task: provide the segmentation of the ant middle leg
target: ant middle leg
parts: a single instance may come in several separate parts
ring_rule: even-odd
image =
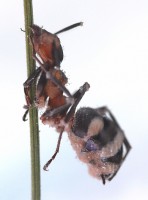
[[[64,112],[68,110],[70,106],[71,106],[70,110],[69,111],[66,115],[64,120],[66,124],[67,122],[68,124],[68,122],[74,114],[77,106],[80,101],[84,95],[87,90],[88,90],[90,86],[87,82],[82,86],[81,86],[79,90],[74,93],[73,96],[74,100],[75,100],[72,106],[70,104],[67,104],[59,107],[53,110],[48,113],[51,116],[49,117],[53,117],[58,114],[64,111]],[[64,124],[61,128],[60,134],[58,139],[57,146],[55,152],[49,161],[44,165],[43,169],[47,171],[47,169],[48,167],[55,158],[57,155],[57,154],[59,151],[61,141],[63,132],[64,132]]]
[[[48,167],[55,158],[57,155],[59,151],[61,142],[62,136],[64,130],[64,126],[61,131],[58,139],[57,146],[55,152],[51,158],[51,159],[47,161],[48,162],[44,165],[43,169],[46,171],[49,171],[47,169]]]

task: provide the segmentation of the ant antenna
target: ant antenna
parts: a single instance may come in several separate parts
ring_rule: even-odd
[[[78,26],[82,26],[83,24],[83,22],[78,22],[80,23],[76,23],[65,28],[60,30],[54,34],[58,34],[69,30],[74,28]]]

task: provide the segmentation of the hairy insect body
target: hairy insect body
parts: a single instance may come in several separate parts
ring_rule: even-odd
[[[104,185],[107,180],[111,181],[117,173],[130,150],[131,147],[123,132],[111,111],[106,107],[95,108],[87,107],[80,108],[76,113],[77,106],[83,97],[85,93],[91,86],[86,82],[75,92],[71,94],[65,85],[67,84],[68,80],[64,72],[60,68],[60,64],[63,59],[63,51],[57,34],[58,34],[76,27],[83,24],[80,22],[67,27],[53,34],[43,29],[36,25],[32,25],[31,27],[30,41],[33,48],[33,57],[40,65],[30,76],[24,83],[24,91],[27,105],[23,106],[26,110],[23,116],[23,121],[26,121],[26,117],[31,107],[35,106],[38,108],[42,108],[45,110],[40,118],[43,124],[47,124],[52,127],[54,127],[59,134],[57,145],[55,152],[49,161],[45,165],[42,169],[46,170],[50,164],[55,158],[59,150],[63,132],[67,132],[70,142],[78,157],[81,161],[87,164],[89,172],[91,175],[98,179],[102,179]],[[30,97],[29,88],[35,83],[36,85],[36,92],[34,97]]]
[[[83,139],[76,136],[72,133],[68,133],[68,136],[72,146],[76,153],[78,158],[83,162],[87,164],[90,175],[98,179],[102,179],[101,176],[103,173],[104,175],[113,174],[118,169],[118,165],[109,163],[102,162],[101,157],[102,159],[101,153],[102,152],[98,150],[96,151],[87,151],[89,152],[83,151],[84,147],[85,149],[86,143]]]
[[[78,110],[74,118],[73,125],[70,132],[68,134],[69,139],[74,150],[75,150],[78,157],[81,161],[87,164],[89,172],[91,175],[98,179],[102,179],[104,184],[106,180],[111,180],[114,176],[118,170],[124,158],[125,154],[123,151],[124,141],[124,134],[120,128],[116,124],[114,120],[106,116],[106,114],[102,115],[97,110],[92,108],[86,107],[87,108],[82,108]]]
[[[49,126],[56,128],[56,131],[59,132],[63,129],[61,128],[64,127],[63,131],[68,132],[68,137],[72,146],[76,153],[79,160],[86,164],[87,164],[88,170],[91,176],[98,179],[102,180],[103,184],[105,184],[106,180],[111,180],[115,176],[127,155],[131,147],[126,138],[122,130],[118,125],[115,119],[108,108],[102,107],[96,109],[88,107],[84,107],[79,109],[66,124],[64,120],[64,116],[58,115],[53,119],[60,118],[57,122],[52,119],[49,119],[46,121]],[[104,111],[102,114],[102,108]]]

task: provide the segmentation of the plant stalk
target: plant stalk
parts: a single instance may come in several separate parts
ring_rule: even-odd
[[[31,172],[32,192],[32,200],[40,200],[40,155],[39,136],[38,117],[38,112],[36,108],[32,108],[29,111],[30,131],[30,135],[31,155]],[[24,9],[25,27],[26,45],[26,49],[27,69],[27,76],[29,77],[35,69],[35,61],[33,60],[32,53],[33,53],[31,45],[29,44],[29,40],[30,28],[29,28],[33,23],[33,13],[32,0],[24,0]],[[30,95],[31,99],[33,99],[35,95],[35,86],[34,86],[30,88]]]

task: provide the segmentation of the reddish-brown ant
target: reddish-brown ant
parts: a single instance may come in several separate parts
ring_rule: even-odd
[[[63,90],[69,98],[73,98],[72,97],[70,93],[65,86],[67,82],[67,78],[64,73],[60,70],[60,62],[62,61],[63,57],[63,51],[61,46],[60,41],[56,34],[58,34],[76,27],[82,25],[82,22],[80,22],[67,27],[53,34],[43,29],[36,25],[32,25],[31,28],[30,41],[32,45],[33,49],[33,56],[36,61],[40,64],[40,67],[36,69],[30,77],[25,81],[24,86],[24,91],[26,99],[27,105],[23,107],[27,109],[23,117],[24,122],[26,120],[26,116],[29,110],[33,103],[29,95],[29,90],[32,84],[37,80],[36,92],[35,101],[37,107],[44,107],[47,98],[50,98],[48,102],[48,108],[53,109],[62,105],[66,104],[66,98],[63,94]],[[35,55],[38,54],[39,58]]]

